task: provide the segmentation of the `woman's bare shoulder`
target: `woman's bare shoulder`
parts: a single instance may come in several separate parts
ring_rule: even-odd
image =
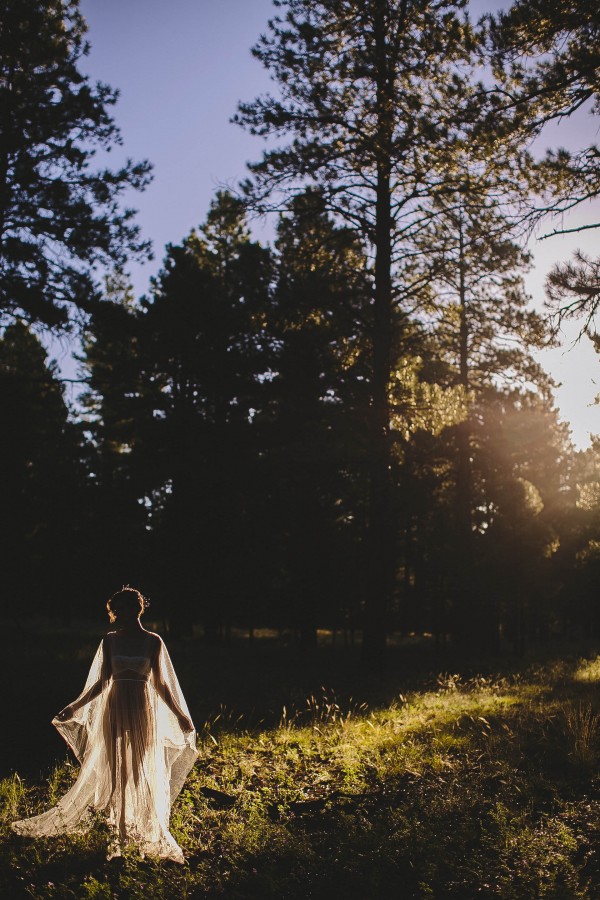
[[[147,633],[146,640],[149,641],[149,651],[153,666],[157,665],[161,650],[162,644],[162,640],[159,635],[149,631]]]
[[[163,642],[161,637],[157,634],[153,632],[149,631],[146,632],[151,641],[152,645],[161,645]]]

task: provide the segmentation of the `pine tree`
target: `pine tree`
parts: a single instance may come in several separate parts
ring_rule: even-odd
[[[151,587],[151,571],[147,510],[139,501],[154,487],[155,475],[142,448],[149,444],[154,397],[145,380],[140,361],[140,347],[143,328],[141,311],[134,300],[131,288],[123,275],[116,273],[107,279],[102,301],[94,309],[83,331],[83,352],[79,357],[82,375],[88,386],[80,397],[84,432],[87,438],[84,447],[90,498],[89,507],[83,512],[89,541],[96,547],[95,558],[89,562],[98,589],[105,594],[111,592],[116,584],[133,583],[144,584],[147,592]]]
[[[85,362],[89,369],[91,429],[96,436],[101,476],[108,488],[112,484],[129,511],[123,518],[136,534],[146,579],[154,584],[156,595],[171,598],[165,611],[174,626],[188,631],[194,621],[203,621],[207,635],[215,638],[219,627],[230,623],[233,608],[244,606],[253,589],[243,581],[242,546],[254,546],[247,487],[254,484],[256,450],[252,422],[258,408],[265,363],[263,346],[272,272],[269,253],[250,239],[241,203],[226,193],[220,193],[212,204],[203,228],[190,234],[179,246],[168,246],[165,260],[148,296],[138,303],[103,302],[97,309],[91,323]]]
[[[456,490],[454,516],[456,525],[454,561],[457,609],[462,611],[462,626],[458,625],[458,636],[469,643],[473,638],[469,627],[475,625],[473,605],[476,601],[469,583],[469,575],[473,570],[473,489],[472,484],[473,436],[475,421],[488,397],[493,397],[501,384],[524,390],[539,389],[547,395],[551,382],[532,355],[532,347],[541,347],[550,340],[541,315],[528,308],[529,299],[524,289],[523,274],[529,263],[529,256],[514,239],[515,225],[498,198],[513,192],[499,163],[489,165],[487,172],[466,173],[462,191],[445,193],[435,201],[438,214],[418,240],[433,271],[424,318],[433,328],[438,350],[448,367],[446,378],[461,388],[466,404],[465,418],[454,427],[456,446]]]
[[[181,595],[185,597],[189,616],[195,606],[201,609],[206,635],[215,639],[219,626],[229,623],[232,606],[240,595],[239,568],[231,564],[250,525],[248,511],[243,509],[244,483],[252,483],[253,435],[251,428],[264,367],[262,352],[265,310],[268,306],[271,272],[269,252],[250,239],[242,205],[228,193],[219,193],[211,206],[203,229],[190,235],[180,246],[170,248],[146,306],[144,358],[145,376],[157,391],[153,445],[162,454],[164,495],[157,532],[173,554]]]
[[[95,150],[109,150],[120,141],[119,132],[109,113],[116,100],[118,94],[103,83],[93,85],[78,67],[89,48],[84,38],[86,27],[76,0],[4,0],[0,22],[0,314],[6,322],[18,315],[53,326],[66,326],[72,304],[86,310],[95,296],[95,266],[123,264],[129,254],[146,254],[147,248],[141,241],[131,210],[119,207],[123,192],[128,188],[142,189],[149,180],[149,164],[128,162],[118,170],[92,168]]]
[[[237,120],[254,134],[290,139],[287,145],[266,151],[261,162],[250,166],[253,178],[247,189],[259,206],[281,207],[306,181],[321,187],[330,209],[355,229],[373,252],[373,302],[367,330],[371,338],[370,389],[370,442],[369,587],[364,636],[364,657],[371,665],[381,665],[385,643],[386,618],[393,582],[393,561],[390,465],[391,457],[389,393],[392,359],[394,309],[405,296],[405,273],[412,254],[412,239],[422,226],[428,199],[445,180],[444,155],[453,141],[453,129],[465,87],[454,65],[467,59],[473,44],[470,28],[459,15],[464,3],[394,0],[333,1],[281,0],[282,16],[275,18],[253,51],[280,87],[280,100],[269,96],[241,105]]]
[[[7,603],[6,612],[12,615],[21,603],[29,612],[67,615],[76,584],[84,573],[78,569],[80,524],[78,516],[82,495],[83,475],[78,458],[78,434],[70,422],[56,365],[48,362],[46,353],[38,338],[20,321],[6,328],[0,340],[0,489],[2,496],[2,513],[0,520],[2,591]]]
[[[473,585],[480,601],[475,611],[484,647],[497,644],[500,625],[506,637],[512,639],[517,650],[521,651],[536,633],[548,633],[557,615],[556,586],[552,584],[554,555],[559,547],[565,511],[564,492],[568,485],[573,453],[566,424],[560,422],[551,398],[539,394],[507,390],[487,399],[475,427],[475,441],[478,449],[474,457],[474,517],[476,548]]]
[[[600,94],[597,74],[600,63],[600,13],[597,6],[584,0],[568,0],[559,4],[549,4],[539,0],[517,0],[508,11],[490,19],[490,33],[502,106],[519,117],[526,111],[527,126],[532,136],[539,134],[547,123],[566,120],[586,104],[591,104],[590,113],[598,114]],[[600,149],[593,143],[576,151],[561,148],[549,151],[530,171],[532,187],[531,209],[533,218],[544,223],[553,222],[544,236],[571,233],[599,227],[599,223],[571,226],[565,215],[600,195]],[[584,318],[583,331],[593,330],[592,322],[600,304],[600,262],[578,251],[571,262],[558,263],[548,277],[549,306],[556,316],[557,329],[562,318]]]
[[[339,627],[344,617],[356,613],[362,518],[361,487],[364,494],[365,432],[364,424],[368,403],[368,343],[363,333],[371,296],[366,256],[352,229],[336,226],[328,213],[321,191],[308,190],[292,200],[290,211],[279,218],[276,245],[277,273],[269,335],[273,348],[272,379],[268,386],[270,427],[263,429],[263,444],[276,488],[273,499],[279,521],[280,547],[285,590],[290,602],[289,620],[297,624],[303,644],[315,643],[317,625],[327,622]]]

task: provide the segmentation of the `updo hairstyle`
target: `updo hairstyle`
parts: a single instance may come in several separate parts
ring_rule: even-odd
[[[124,586],[121,590],[112,595],[106,604],[109,617],[111,623],[115,623],[122,613],[131,613],[139,618],[145,610],[148,604],[140,591],[128,586]]]

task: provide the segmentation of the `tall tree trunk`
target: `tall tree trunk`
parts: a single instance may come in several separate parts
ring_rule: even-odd
[[[458,643],[469,644],[474,637],[475,616],[472,573],[473,562],[472,545],[472,477],[471,454],[471,430],[470,413],[467,400],[467,414],[465,420],[458,425],[457,440],[457,479],[456,486],[458,551],[454,557],[458,568],[456,580],[457,592],[457,614]],[[459,286],[459,375],[460,383],[467,396],[469,389],[469,325],[466,280],[466,266],[464,236],[464,224],[461,212],[459,218],[459,257],[458,264]]]
[[[471,507],[472,491],[472,481],[470,435],[471,431],[470,412],[467,404],[467,414],[465,419],[459,427],[457,481],[457,490],[459,525],[462,540],[466,549],[470,542],[472,519]],[[460,384],[467,396],[470,387],[469,378],[469,326],[465,267],[464,226],[461,215],[459,222],[459,302],[460,306],[459,369]]]
[[[376,251],[374,297],[373,361],[371,407],[370,512],[368,537],[369,545],[370,575],[365,613],[363,644],[363,660],[370,667],[380,667],[384,662],[386,639],[386,619],[393,586],[393,531],[391,518],[390,433],[389,385],[391,362],[392,292],[391,264],[392,256],[391,168],[393,105],[393,79],[390,73],[386,39],[385,5],[384,1],[378,5],[375,23],[375,38],[379,63],[377,89],[378,140],[375,240]]]

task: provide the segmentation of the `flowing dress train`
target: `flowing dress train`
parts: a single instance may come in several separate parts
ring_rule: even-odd
[[[19,834],[33,837],[82,832],[88,828],[94,811],[103,813],[113,834],[109,857],[119,855],[126,845],[134,843],[142,854],[184,862],[183,852],[168,829],[171,807],[197,757],[195,730],[184,733],[172,705],[189,718],[189,711],[165,645],[159,637],[150,633],[145,639],[120,636],[113,632],[102,640],[95,655],[83,692],[73,705],[81,704],[71,719],[64,721],[54,718],[52,722],[76,755],[81,767],[76,782],[53,808],[39,815],[12,823],[13,830]]]

